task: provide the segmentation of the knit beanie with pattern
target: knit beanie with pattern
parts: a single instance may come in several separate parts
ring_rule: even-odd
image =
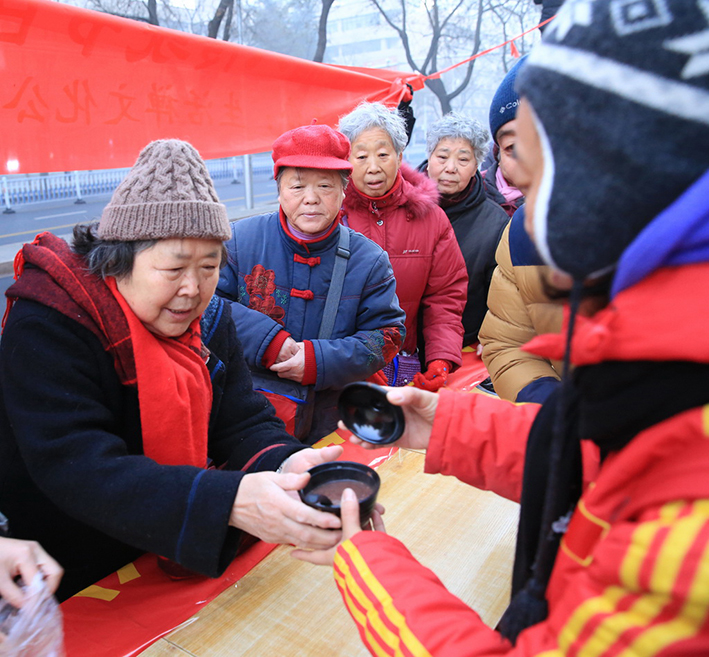
[[[111,241],[129,241],[177,238],[194,238],[228,240],[232,234],[225,206],[220,203],[211,178],[204,162],[195,148],[185,141],[170,139],[154,141],[144,148],[126,177],[116,189],[99,222],[98,234],[101,239]]]
[[[709,167],[709,0],[567,0],[545,33],[543,41],[533,49],[517,79],[517,92],[530,102],[543,149],[544,171],[534,208],[533,232],[536,246],[545,262],[580,279],[609,272],[640,231],[697,180]]]

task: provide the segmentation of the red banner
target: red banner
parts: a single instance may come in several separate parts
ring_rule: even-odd
[[[405,79],[419,89],[423,84],[419,76],[408,73],[331,66],[158,27],[45,0],[1,0],[0,5],[0,61],[3,83],[0,93],[0,173],[28,173],[132,166],[140,150],[150,141],[161,138],[182,138],[192,143],[206,159],[269,151],[275,138],[287,130],[314,121],[335,126],[338,118],[364,99],[396,105],[406,91]]]

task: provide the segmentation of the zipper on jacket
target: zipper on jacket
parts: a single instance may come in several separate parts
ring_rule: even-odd
[[[370,204],[370,209],[371,213],[378,217],[380,217],[381,217],[379,209],[377,206],[375,201],[371,201]],[[382,226],[384,222],[381,218],[379,218],[377,222],[375,223],[379,226]]]

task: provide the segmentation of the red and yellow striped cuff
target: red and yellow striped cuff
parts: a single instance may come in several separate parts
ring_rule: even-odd
[[[357,624],[362,639],[372,654],[383,657],[400,656],[430,657],[429,653],[408,625],[405,617],[397,608],[390,594],[372,572],[353,542],[348,540],[342,543],[337,550],[334,562],[335,580],[351,615]]]

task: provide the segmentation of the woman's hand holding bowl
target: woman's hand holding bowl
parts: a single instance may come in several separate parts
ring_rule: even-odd
[[[318,449],[307,449],[299,451],[293,454],[284,461],[281,471],[283,474],[294,473],[299,474],[305,472],[311,468],[326,462],[335,461],[342,455],[343,450],[342,446],[334,446],[325,447]]]
[[[319,550],[330,548],[338,542],[341,536],[340,528],[341,520],[332,514],[315,510],[305,505],[296,497],[291,496],[288,492],[300,490],[308,483],[309,473],[298,473],[281,474],[273,472],[258,472],[244,475],[240,484],[231,512],[229,524],[267,542],[296,545],[303,548]]]

